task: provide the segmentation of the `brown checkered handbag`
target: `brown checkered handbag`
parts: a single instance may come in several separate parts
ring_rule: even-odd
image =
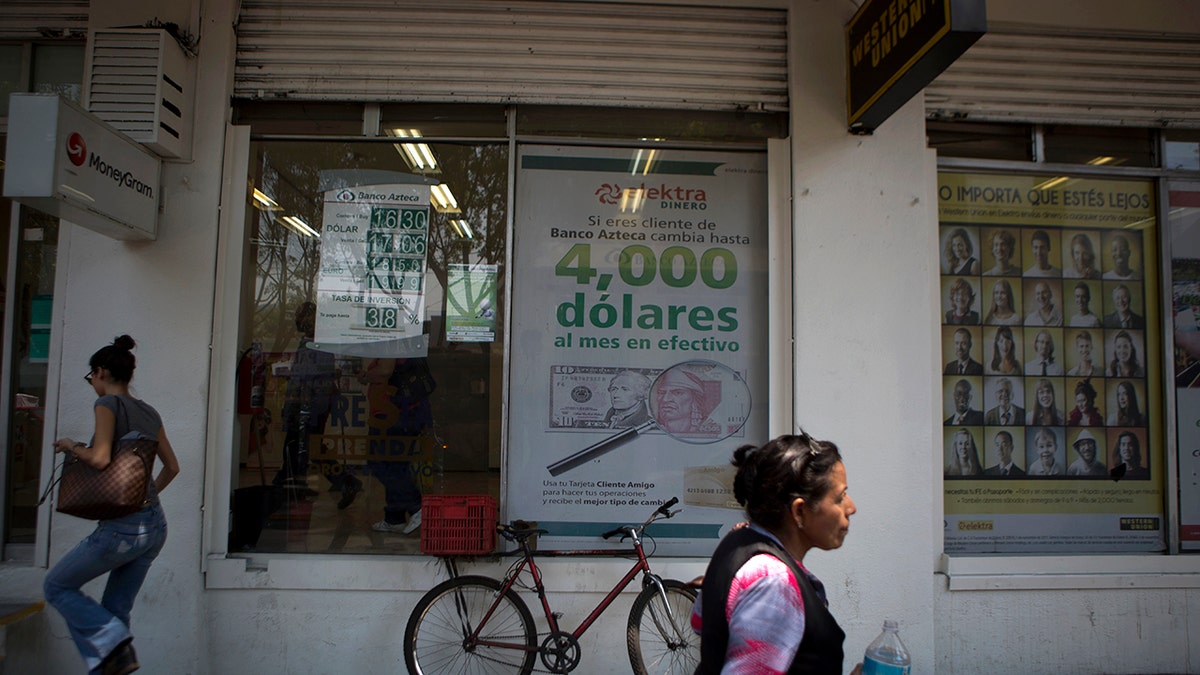
[[[158,445],[156,440],[134,432],[114,440],[110,463],[103,469],[95,469],[72,454],[64,460],[60,477],[50,482],[38,503],[42,504],[56,483],[60,486],[55,508],[58,512],[86,519],[101,520],[116,518],[136,512],[148,504],[148,489]],[[124,429],[129,430],[128,415],[119,396],[116,402],[124,417]]]
[[[116,442],[109,465],[102,470],[95,469],[73,455],[64,461],[56,508],[58,512],[86,519],[101,520],[116,518],[138,511],[148,504],[147,493],[158,442],[147,438],[126,438]]]

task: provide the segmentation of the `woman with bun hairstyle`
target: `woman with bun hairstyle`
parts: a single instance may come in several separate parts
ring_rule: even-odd
[[[836,445],[802,434],[780,436],[759,448],[748,444],[737,449],[731,462],[737,468],[733,495],[744,508],[750,525],[732,530],[717,547],[707,569],[693,615],[693,626],[702,634],[700,673],[794,672],[842,675],[844,633],[830,612],[823,584],[802,563],[810,549],[832,550],[842,546],[856,508],[847,491],[846,472]]]
[[[123,335],[91,355],[86,379],[98,397],[94,405],[94,430],[90,444],[64,437],[54,442],[55,452],[70,453],[93,468],[102,469],[109,464],[115,440],[134,435],[158,440],[157,454],[163,466],[148,488],[146,505],[135,513],[118,518],[99,521],[95,530],[62,558],[47,574],[43,584],[46,601],[63,615],[72,638],[91,674],[124,675],[140,668],[132,644],[131,613],[134,601],[151,565],[165,543],[168,527],[157,495],[179,474],[179,464],[156,409],[129,394],[129,384],[136,366],[133,338]],[[105,573],[109,574],[102,599],[98,602],[80,590],[83,585]]]

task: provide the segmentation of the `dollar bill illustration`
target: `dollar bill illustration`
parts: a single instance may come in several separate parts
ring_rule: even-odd
[[[739,374],[724,365],[706,361],[692,361],[676,364],[668,368],[633,368],[618,366],[593,366],[555,365],[551,367],[550,380],[551,389],[548,429],[563,431],[570,430],[587,431],[636,428],[653,421],[650,431],[667,433],[681,440],[704,443],[740,434],[747,418],[750,406],[748,388]]]
[[[550,405],[548,427],[555,430],[602,430],[634,427],[650,419],[650,387],[663,368],[630,368],[618,366],[594,366],[552,365],[550,376]]]

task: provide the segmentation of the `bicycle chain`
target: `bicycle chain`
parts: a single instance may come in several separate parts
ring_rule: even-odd
[[[475,656],[483,660],[487,660],[493,662],[503,665],[514,665],[507,661],[492,657],[488,657],[475,651]],[[551,670],[539,668],[535,666],[528,672],[537,673],[546,673],[550,675],[557,675]],[[549,636],[550,633],[539,633],[534,635],[539,645],[543,638],[543,636]],[[525,636],[524,635],[502,636],[494,636],[492,637],[505,639],[516,638],[521,638]],[[534,664],[541,665],[540,658],[534,658]],[[535,657],[540,657],[540,648],[538,652],[534,652]]]

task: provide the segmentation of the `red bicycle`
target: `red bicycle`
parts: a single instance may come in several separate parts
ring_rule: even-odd
[[[658,507],[643,524],[621,526],[600,535],[606,539],[618,535],[631,540],[631,549],[576,550],[534,553],[527,540],[548,530],[501,525],[496,529],[504,538],[519,545],[519,557],[501,580],[483,576],[458,576],[436,586],[418,601],[407,623],[404,641],[404,656],[410,673],[531,673],[538,659],[550,673],[568,673],[578,666],[581,653],[578,640],[640,573],[642,588],[633,603],[628,619],[626,636],[629,658],[635,673],[693,673],[699,661],[699,637],[690,629],[690,616],[697,592],[682,581],[663,579],[653,573],[643,546],[643,533],[652,522],[678,514],[669,509],[679,501],[676,497]],[[562,630],[547,598],[535,556],[625,556],[631,552],[637,556],[633,566],[572,633]],[[517,589],[536,591],[550,632],[539,640],[530,609],[517,593]],[[521,581],[527,571],[530,582]]]

